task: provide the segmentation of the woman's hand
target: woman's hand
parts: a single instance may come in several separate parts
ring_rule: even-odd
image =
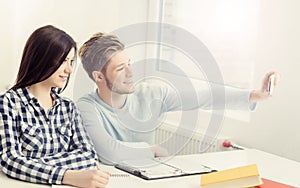
[[[64,176],[63,181],[62,183],[65,184],[74,186],[82,188],[104,188],[107,184],[108,183],[110,174],[108,172],[104,172],[99,170],[94,169],[96,170],[67,170]]]

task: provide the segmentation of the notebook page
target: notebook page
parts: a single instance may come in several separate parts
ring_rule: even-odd
[[[130,171],[134,171],[133,170],[137,171],[142,175],[151,179],[156,178],[166,177],[173,176],[177,176],[182,174],[181,170],[176,167],[177,166],[173,166],[166,164],[165,164],[158,160],[154,159],[143,159],[139,160],[132,160],[124,161],[118,165],[122,169],[126,169]]]
[[[192,174],[202,172],[211,172],[212,170],[211,168],[202,164],[201,161],[197,162],[193,160],[183,160],[182,158],[172,157],[168,157],[166,158],[155,158],[158,160],[171,166],[176,166],[179,170],[180,168],[182,172],[188,174]]]

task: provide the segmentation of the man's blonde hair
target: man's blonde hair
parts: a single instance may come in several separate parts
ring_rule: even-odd
[[[103,33],[99,32],[100,33],[95,33],[89,40],[84,43],[82,47],[80,47],[79,52],[79,56],[83,65],[83,67],[88,74],[91,79],[94,80],[92,73],[94,71],[102,71],[104,74],[108,63],[112,57],[116,52],[124,50],[124,43],[120,42],[117,36]]]

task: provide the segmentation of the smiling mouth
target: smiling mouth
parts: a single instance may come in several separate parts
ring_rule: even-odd
[[[122,83],[129,85],[133,84],[133,81],[129,81],[125,82]]]
[[[68,76],[60,76],[60,78],[64,79],[62,80],[67,80],[68,78]]]

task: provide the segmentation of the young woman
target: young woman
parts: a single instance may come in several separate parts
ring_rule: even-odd
[[[81,118],[76,107],[72,101],[61,97],[58,94],[62,92],[67,85],[71,74],[76,57],[76,44],[72,38],[65,32],[53,26],[49,25],[37,29],[29,38],[25,46],[17,78],[15,85],[0,97],[0,167],[4,173],[13,178],[31,182],[47,184],[66,184],[81,187],[104,187],[108,182],[109,174],[96,169],[97,156],[94,147],[83,126]]]

